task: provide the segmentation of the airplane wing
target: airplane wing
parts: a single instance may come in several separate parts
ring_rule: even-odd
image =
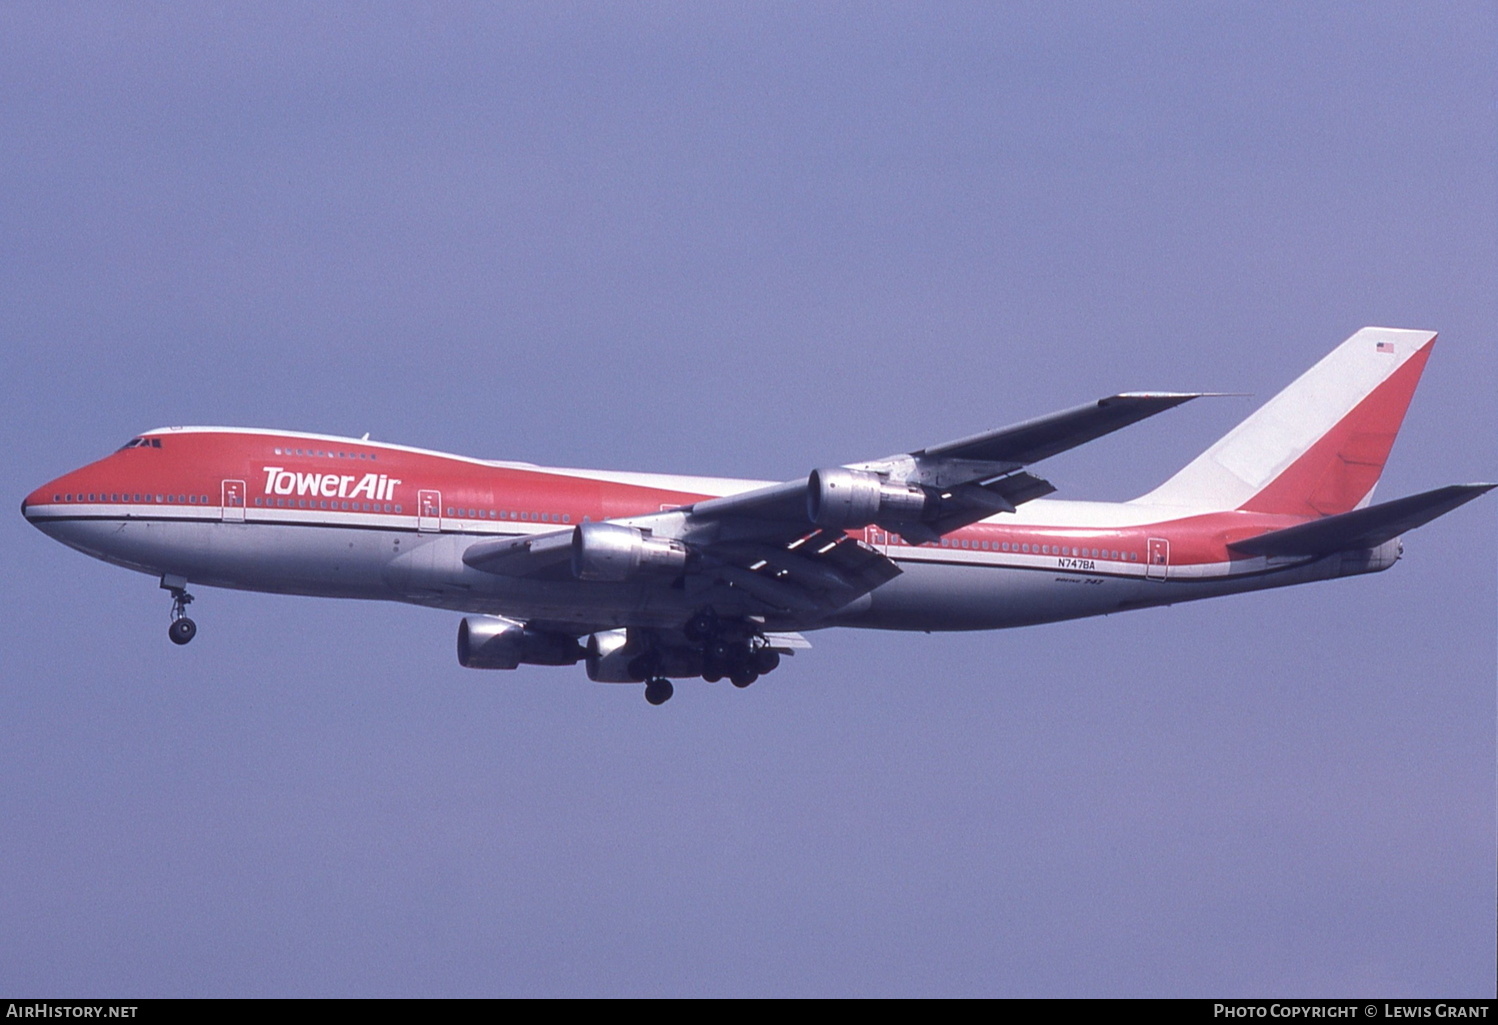
[[[928,448],[862,463],[815,470],[799,479],[656,513],[592,523],[538,535],[476,542],[463,553],[465,564],[486,572],[525,577],[619,581],[650,573],[686,586],[731,588],[770,611],[813,615],[835,611],[901,573],[892,561],[848,532],[875,524],[916,544],[937,540],[945,534],[1055,491],[1050,483],[1023,470],[1024,466],[1097,438],[1199,396],[1193,393],[1130,393]]]
[[[900,574],[899,568],[880,553],[843,531],[804,527],[793,537],[784,528],[713,539],[696,532],[690,545],[660,536],[664,514],[584,525],[533,536],[475,542],[464,551],[463,562],[476,569],[496,574],[539,579],[587,579],[618,582],[651,572],[664,580],[693,577],[698,587],[725,586],[742,592],[769,612],[814,615],[834,611]],[[639,565],[651,549],[680,553],[680,558],[662,558],[660,566]]]
[[[1036,462],[1085,443],[1206,394],[1207,393],[1124,393],[1006,427],[924,449],[918,455],[934,458],[954,458],[1016,463],[1022,465]]]
[[[740,494],[706,500],[689,507],[693,516],[706,520],[735,519],[851,528],[876,523],[914,543],[928,542],[961,527],[1053,492],[1052,484],[1022,471],[1022,467],[1085,443],[1195,398],[1205,393],[1126,393],[1013,425],[907,453],[831,469],[819,469],[802,478]]]

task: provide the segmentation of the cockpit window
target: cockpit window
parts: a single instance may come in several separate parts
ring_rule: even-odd
[[[161,442],[159,438],[155,438],[137,437],[123,445],[119,451],[128,449],[144,447],[161,448]]]

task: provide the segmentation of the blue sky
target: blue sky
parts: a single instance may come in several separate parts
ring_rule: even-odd
[[[1380,488],[1382,498],[1498,474],[1493,329],[1498,313],[1495,14],[1485,5],[220,5],[7,5],[0,9],[0,405],[12,498],[156,425],[216,423],[323,431],[536,463],[784,479],[816,466],[907,450],[1127,389],[1220,390],[1257,396],[1194,403],[1041,466],[1065,498],[1124,499],[1153,487],[1358,327],[1374,323],[1442,332]],[[194,644],[169,645],[166,597],[148,580],[65,551],[12,515],[6,520],[0,766],[0,992],[74,995],[1492,995],[1494,979],[1495,506],[1486,498],[1408,537],[1403,562],[1377,576],[1020,631],[954,637],[837,631],[750,690],[686,683],[663,709],[569,669],[465,672],[452,655],[457,616],[413,608],[199,590]]]

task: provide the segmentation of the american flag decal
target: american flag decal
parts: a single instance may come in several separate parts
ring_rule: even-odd
[[[1394,354],[1396,348],[1392,342],[1382,341],[1377,343],[1376,344],[1376,351],[1382,353]]]

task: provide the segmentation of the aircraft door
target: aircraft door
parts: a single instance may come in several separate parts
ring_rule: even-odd
[[[245,482],[241,480],[230,480],[226,479],[221,481],[221,519],[225,522],[245,522],[245,497],[246,491]]]
[[[1169,540],[1159,538],[1150,538],[1147,542],[1147,556],[1146,575],[1148,579],[1163,580],[1167,578],[1169,563]]]
[[[877,525],[870,525],[865,528],[864,541],[881,554],[887,554],[890,541],[889,533],[883,528]]]
[[[441,496],[439,491],[433,490],[419,490],[418,495],[418,530],[424,532],[434,532],[441,530]]]

